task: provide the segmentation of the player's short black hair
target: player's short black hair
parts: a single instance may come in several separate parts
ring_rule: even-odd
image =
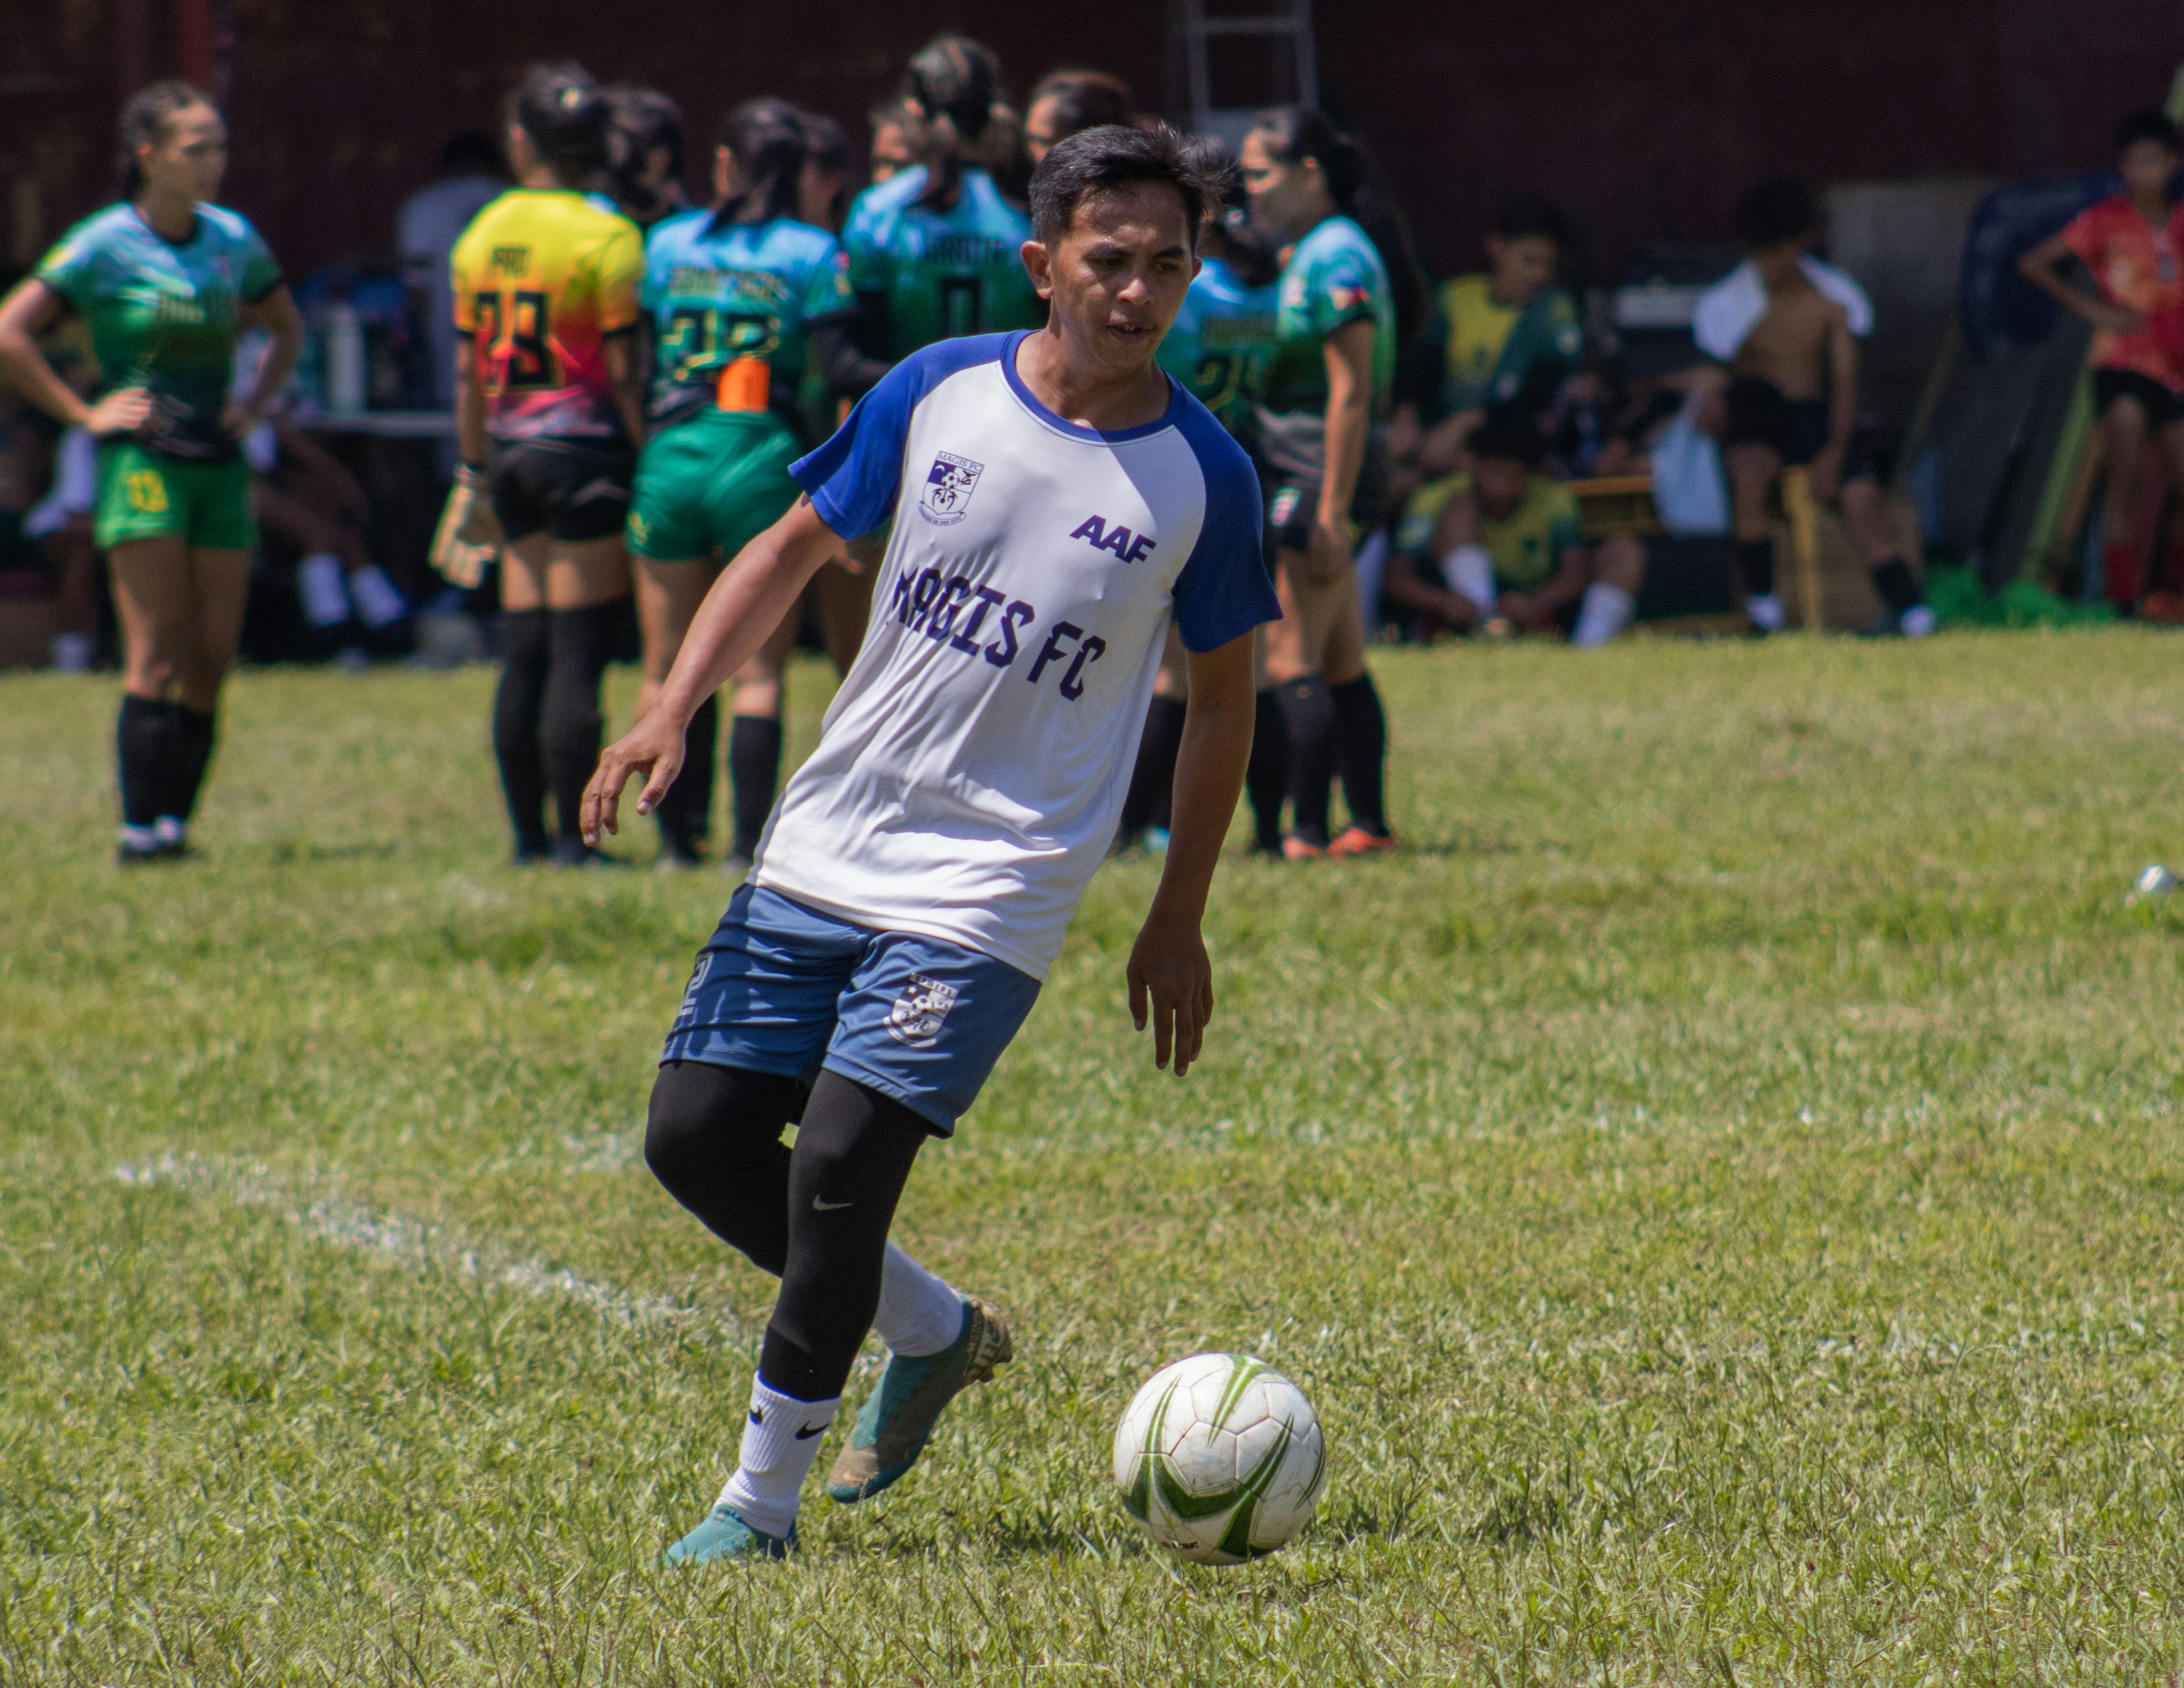
[[[511,120],[528,136],[542,158],[567,186],[588,186],[588,178],[607,165],[613,109],[593,78],[573,61],[533,64],[512,94],[510,109]]]
[[[1738,198],[1731,221],[1738,238],[1749,249],[1764,249],[1794,240],[1812,232],[1816,219],[1814,203],[1809,191],[1799,182],[1789,176],[1774,176],[1753,183]]]
[[[1195,247],[1199,222],[1208,203],[1218,194],[1218,184],[1210,180],[1203,160],[1175,130],[1163,123],[1150,130],[1111,124],[1082,131],[1056,143],[1034,173],[1030,184],[1029,203],[1036,238],[1051,247],[1067,232],[1080,204],[1089,197],[1143,182],[1173,187],[1182,201],[1190,239]]]
[[[1503,201],[1495,215],[1491,232],[1503,241],[1542,238],[1562,248],[1569,245],[1569,227],[1567,217],[1555,201],[1540,193],[1519,193]]]
[[[478,131],[465,131],[450,137],[439,151],[437,167],[442,174],[450,176],[468,173],[504,175],[506,168],[500,145],[493,137]]]
[[[2131,113],[2120,120],[2115,132],[2114,148],[2119,154],[2142,142],[2155,142],[2173,154],[2180,151],[2178,126],[2162,110],[2146,109]]]
[[[1518,407],[1504,405],[1492,409],[1470,436],[1469,447],[1474,459],[1511,461],[1535,471],[1546,459],[1546,440],[1533,417]]]

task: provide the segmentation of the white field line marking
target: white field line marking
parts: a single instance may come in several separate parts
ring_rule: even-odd
[[[536,1294],[560,1296],[581,1303],[616,1323],[702,1332],[711,1323],[732,1336],[739,1333],[738,1322],[723,1310],[713,1317],[660,1296],[631,1292],[531,1260],[505,1260],[404,1216],[375,1211],[335,1192],[305,1199],[291,1193],[265,1165],[231,1157],[207,1157],[168,1151],[155,1160],[116,1165],[110,1175],[118,1182],[136,1187],[168,1186],[210,1193],[239,1205],[268,1209],[315,1238],[418,1268],[434,1268],[488,1280]]]

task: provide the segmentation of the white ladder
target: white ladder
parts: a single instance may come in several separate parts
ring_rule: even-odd
[[[1261,39],[1277,45],[1286,40],[1293,54],[1295,103],[1309,107],[1318,103],[1317,68],[1310,0],[1260,0],[1264,9],[1252,14],[1207,14],[1205,0],[1181,0],[1181,16],[1193,128],[1198,132],[1221,137],[1233,146],[1239,143],[1259,108],[1217,108],[1213,103],[1209,44],[1214,37]]]

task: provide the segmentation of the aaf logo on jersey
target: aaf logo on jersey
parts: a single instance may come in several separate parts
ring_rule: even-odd
[[[964,519],[967,502],[983,468],[981,463],[946,452],[939,452],[931,466],[919,505],[922,516],[936,525],[952,525]]]
[[[896,1041],[911,1048],[928,1049],[935,1045],[944,1020],[956,1001],[958,993],[954,987],[922,975],[913,974],[890,1009],[887,1022],[888,1034]]]

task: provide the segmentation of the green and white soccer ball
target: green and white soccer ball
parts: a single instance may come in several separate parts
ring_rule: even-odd
[[[1158,1372],[1139,1389],[1122,1417],[1114,1440],[1114,1470],[1126,1509],[1154,1541],[1179,1557],[1204,1564],[1234,1564],[1269,1554],[1287,1542],[1313,1515],[1325,1487],[1327,1467],[1324,1436],[1309,1401],[1294,1383],[1251,1356],[1211,1353],[1180,1360]]]

